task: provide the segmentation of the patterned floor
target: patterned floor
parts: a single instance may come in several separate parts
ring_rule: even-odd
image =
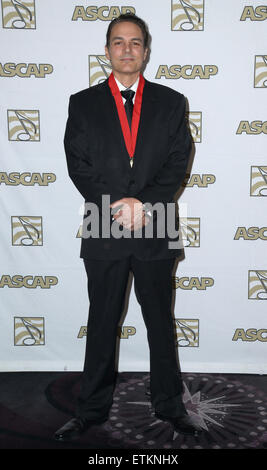
[[[184,436],[175,432],[171,425],[156,419],[150,402],[149,385],[149,372],[128,372],[118,374],[113,403],[108,421],[103,424],[92,427],[79,440],[69,444],[56,443],[53,439],[54,431],[68,420],[72,415],[80,384],[80,373],[0,373],[0,449],[51,449],[62,448],[89,449],[144,449],[148,450],[159,449],[169,450],[182,449],[267,449],[267,376],[224,374],[204,374],[189,373],[183,374],[184,388],[184,402],[191,417],[200,424],[204,431],[199,438]]]

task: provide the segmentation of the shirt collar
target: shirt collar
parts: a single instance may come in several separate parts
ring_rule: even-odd
[[[118,81],[116,77],[114,75],[115,80],[120,91],[127,90],[125,89],[130,89],[134,91],[135,93],[134,97],[133,98],[133,103],[135,100],[136,92],[138,87],[140,75],[134,84],[130,87],[126,87]],[[124,101],[125,101],[124,97],[123,100]]]

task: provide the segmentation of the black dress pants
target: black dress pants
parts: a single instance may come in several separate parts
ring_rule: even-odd
[[[124,308],[127,285],[130,271],[133,271],[135,293],[141,308],[146,328],[150,354],[150,381],[151,403],[156,411],[166,416],[178,416],[184,414],[185,410],[182,400],[182,382],[176,354],[173,318],[171,313],[172,295],[172,275],[175,259],[142,261],[132,256],[121,260],[102,260],[84,259],[88,280],[88,293],[90,302],[84,368],[80,395],[78,399],[76,415],[88,419],[96,420],[107,416],[112,405],[116,374],[115,367],[116,343],[118,331],[118,326]]]

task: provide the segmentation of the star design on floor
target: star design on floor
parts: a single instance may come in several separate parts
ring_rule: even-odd
[[[223,395],[212,399],[201,400],[201,395],[200,391],[193,394],[191,394],[186,384],[184,384],[184,389],[183,400],[186,408],[188,412],[192,417],[196,423],[200,425],[203,430],[208,430],[207,426],[206,421],[210,423],[214,424],[220,427],[224,427],[221,422],[223,417],[227,415],[227,408],[240,407],[242,404],[235,404],[225,403],[223,399],[227,398]],[[212,418],[212,414],[218,416],[217,420]]]
[[[228,413],[228,408],[239,407],[242,405],[240,404],[233,404],[225,402],[225,395],[210,399],[201,399],[201,392],[199,391],[193,394],[191,394],[186,384],[184,382],[184,388],[183,401],[188,413],[196,424],[200,426],[204,430],[208,431],[207,423],[213,424],[223,428],[223,419]],[[144,406],[151,408],[151,401],[141,401],[135,402],[129,401],[128,404]],[[150,425],[153,426],[157,424],[162,421],[157,419]],[[174,432],[174,440],[179,433]]]

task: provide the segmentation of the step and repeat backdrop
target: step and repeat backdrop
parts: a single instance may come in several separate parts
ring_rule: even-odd
[[[127,1],[25,0],[1,0],[0,114],[1,158],[0,172],[1,222],[0,271],[1,319],[0,338],[0,371],[81,370],[83,365],[88,311],[87,280],[80,252],[83,199],[68,177],[63,144],[69,97],[73,93],[96,84],[108,77],[111,71],[109,63],[104,54],[105,34],[110,21],[121,13],[134,12],[147,22],[152,38],[150,59],[144,74],[148,80],[173,88],[186,96],[188,107],[187,115],[194,142],[194,150],[178,203],[180,207],[186,207],[186,215],[180,219],[185,253],[173,275],[174,307],[174,325],[181,371],[188,372],[267,373],[267,218],[267,45],[266,41],[267,5],[255,0],[131,0]],[[119,350],[118,371],[149,371],[149,353],[146,331],[139,305],[131,288],[127,309],[118,328]]]

